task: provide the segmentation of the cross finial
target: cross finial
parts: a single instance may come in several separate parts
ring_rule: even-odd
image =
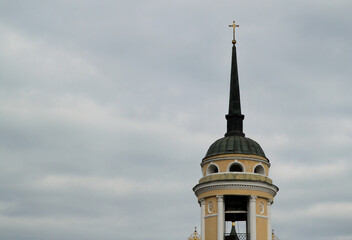
[[[232,25],[230,25],[228,26],[233,28],[233,38],[232,43],[235,44],[236,43],[235,36],[235,28],[240,26],[238,25],[236,25],[235,22],[234,20]]]

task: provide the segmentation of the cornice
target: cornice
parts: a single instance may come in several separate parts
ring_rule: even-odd
[[[233,180],[239,181],[243,181],[262,182],[272,184],[272,180],[270,178],[263,175],[258,174],[254,173],[236,172],[229,172],[227,173],[219,173],[207,175],[200,179],[198,183],[203,183],[215,181],[235,181]]]
[[[260,191],[272,195],[274,198],[279,189],[276,185],[265,183],[260,182],[240,181],[218,181],[216,182],[210,182],[197,184],[193,189],[194,192],[197,197],[201,194],[205,192],[217,190],[231,189],[236,190],[234,189],[243,190]]]
[[[260,162],[267,165],[269,168],[271,165],[268,161],[258,158],[251,157],[235,156],[230,156],[228,157],[218,157],[206,159],[204,159],[200,165],[201,165],[201,167],[206,164],[210,162],[225,160],[234,160],[232,161],[239,160],[250,160]]]

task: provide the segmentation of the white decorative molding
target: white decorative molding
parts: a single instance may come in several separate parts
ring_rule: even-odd
[[[207,215],[203,218],[208,218],[217,216],[217,214],[209,214],[211,215]]]
[[[215,182],[209,182],[198,184],[193,188],[193,190],[197,196],[205,192],[216,190],[231,189],[233,189],[259,191],[267,193],[273,196],[274,197],[278,191],[278,187],[272,184],[261,182],[239,181],[219,181]]]
[[[214,205],[212,201],[209,201],[208,204],[207,209],[209,214],[210,212],[210,214],[213,213],[214,209]]]
[[[203,240],[204,240],[205,234],[205,199],[201,199],[200,201],[201,209],[201,235],[203,238]]]
[[[251,195],[249,199],[249,226],[250,236],[250,240],[256,240],[256,205],[256,200],[257,196]]]
[[[235,157],[225,157],[213,158],[205,161],[200,164],[202,166],[203,166],[208,163],[210,162],[224,160],[250,160],[260,162],[264,164],[268,165],[269,168],[271,165],[269,161],[270,160],[266,161],[258,158],[248,157],[241,157],[237,156]]]
[[[218,165],[212,162],[211,161],[206,170],[206,175],[208,175],[220,173],[220,169]],[[209,169],[211,166],[215,166],[216,167],[218,171],[214,173],[210,173],[209,170]]]
[[[259,212],[262,216],[263,215],[265,211],[265,207],[263,202],[259,202],[258,207]]]
[[[268,219],[268,217],[263,215],[256,215],[256,217],[261,218]]]
[[[267,223],[268,239],[271,239],[272,230],[271,221],[271,206],[272,200],[268,199],[267,200],[267,216],[268,218]]]
[[[219,202],[221,202],[219,201],[223,202],[224,196],[222,195],[216,195],[218,203]]]
[[[254,174],[257,174],[267,176],[265,169],[265,167],[261,164],[263,163],[259,163],[257,164],[253,167],[252,173],[253,172]],[[263,168],[264,174],[256,173],[255,172],[255,170],[257,166],[261,166]]]
[[[250,201],[255,202],[255,201],[257,198],[258,197],[254,195],[250,195]]]
[[[225,213],[247,213],[247,211],[243,210],[239,210],[235,211],[225,211]]]
[[[224,199],[223,195],[216,195],[217,199],[217,211],[218,215],[217,220],[217,240],[224,240],[225,224],[225,212],[224,214],[225,208],[224,203]]]

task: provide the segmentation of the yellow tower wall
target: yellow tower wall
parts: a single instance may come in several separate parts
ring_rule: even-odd
[[[268,236],[267,229],[268,229],[267,225],[268,223],[267,218],[259,217],[258,216],[256,220],[257,230],[257,240],[267,240]]]
[[[212,216],[210,217],[206,217],[205,220],[205,235],[207,240],[217,240],[217,216]]]
[[[207,240],[217,240],[217,198],[214,196],[206,198],[205,199],[205,235],[207,236]],[[213,207],[211,208],[209,208],[209,203],[211,202]]]
[[[256,212],[257,218],[256,216],[257,234],[257,240],[268,240],[268,228],[267,209],[267,199],[258,197],[256,200]]]

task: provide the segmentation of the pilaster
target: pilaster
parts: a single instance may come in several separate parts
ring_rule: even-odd
[[[225,220],[224,217],[224,204],[223,195],[217,195],[217,213],[218,211],[217,220],[217,240],[224,240]]]
[[[200,200],[201,208],[201,239],[205,240],[205,200],[203,199]]]
[[[271,240],[272,236],[272,232],[271,219],[271,206],[272,202],[269,198],[267,201],[267,224],[268,230],[267,228],[268,236],[268,240]]]
[[[249,224],[250,236],[250,240],[256,240],[256,198],[258,197],[251,195],[249,199]]]

